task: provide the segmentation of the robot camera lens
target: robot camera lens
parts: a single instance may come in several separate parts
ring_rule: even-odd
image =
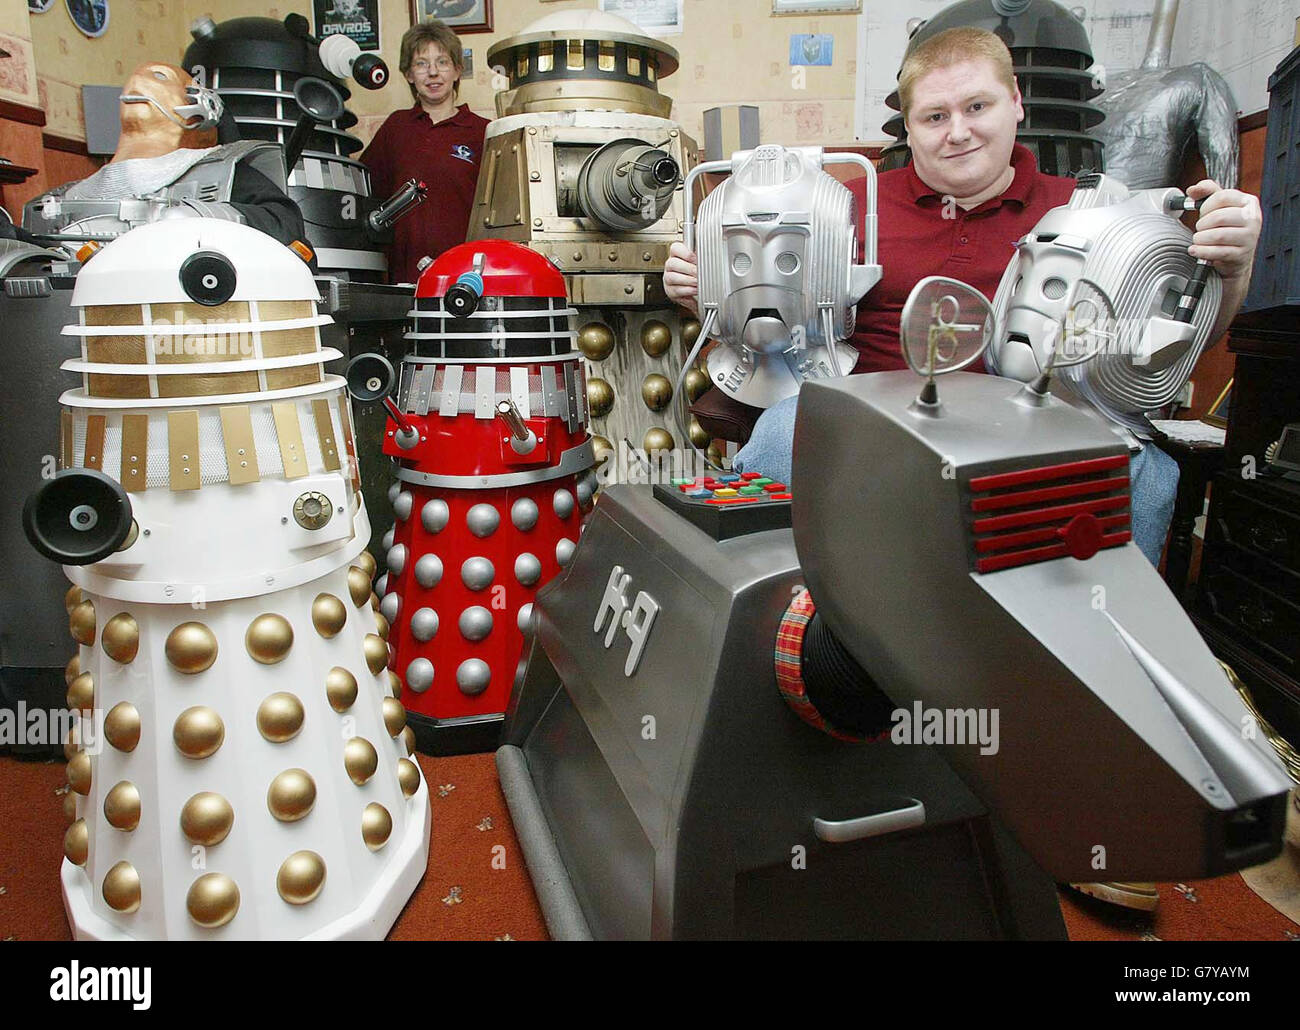
[[[91,507],[87,505],[79,505],[70,512],[69,523],[75,529],[83,532],[94,528],[99,520],[98,513]]]
[[[234,267],[224,255],[210,251],[199,251],[189,257],[182,263],[179,273],[180,282],[187,295],[197,303],[206,306],[218,306],[228,301],[235,291],[237,278]]]

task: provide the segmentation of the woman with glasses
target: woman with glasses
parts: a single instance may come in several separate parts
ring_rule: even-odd
[[[463,68],[463,48],[457,35],[442,22],[434,20],[413,25],[401,39],[399,68],[408,82],[414,102],[411,108],[394,112],[386,119],[361,157],[371,172],[371,195],[385,198],[411,177],[428,184],[430,197],[394,226],[394,241],[388,250],[389,280],[395,283],[413,283],[418,276],[418,262],[426,255],[433,258],[452,246],[464,242],[477,181],[487,121],[456,102]]]

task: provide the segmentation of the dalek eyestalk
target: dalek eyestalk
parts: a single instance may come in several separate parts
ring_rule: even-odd
[[[483,279],[477,272],[465,272],[458,279],[448,290],[444,298],[445,309],[455,318],[467,318],[476,311],[483,292]]]

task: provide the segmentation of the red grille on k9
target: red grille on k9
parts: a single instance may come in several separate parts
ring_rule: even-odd
[[[983,573],[1065,557],[1087,560],[1102,548],[1119,546],[1131,540],[1128,456],[1123,454],[978,476],[969,481],[971,525],[976,572]]]

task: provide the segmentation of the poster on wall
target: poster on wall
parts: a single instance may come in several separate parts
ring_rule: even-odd
[[[679,34],[683,32],[684,11],[684,0],[600,0],[599,10],[628,19],[648,33],[657,36]]]
[[[477,32],[491,32],[493,28],[491,0],[411,0],[411,17],[413,23],[435,19],[442,21],[458,35]]]
[[[108,29],[110,17],[109,0],[65,0],[67,11],[72,21],[83,34],[92,38],[102,36]]]
[[[322,39],[328,35],[342,34],[354,40],[362,50],[379,50],[379,27],[378,0],[313,0],[314,21],[317,36]]]
[[[20,104],[30,108],[41,107],[37,89],[32,44],[29,40],[0,32],[0,52],[6,55],[0,62],[0,99]]]
[[[791,34],[790,39],[790,66],[830,66],[833,62],[833,37],[829,34]]]

